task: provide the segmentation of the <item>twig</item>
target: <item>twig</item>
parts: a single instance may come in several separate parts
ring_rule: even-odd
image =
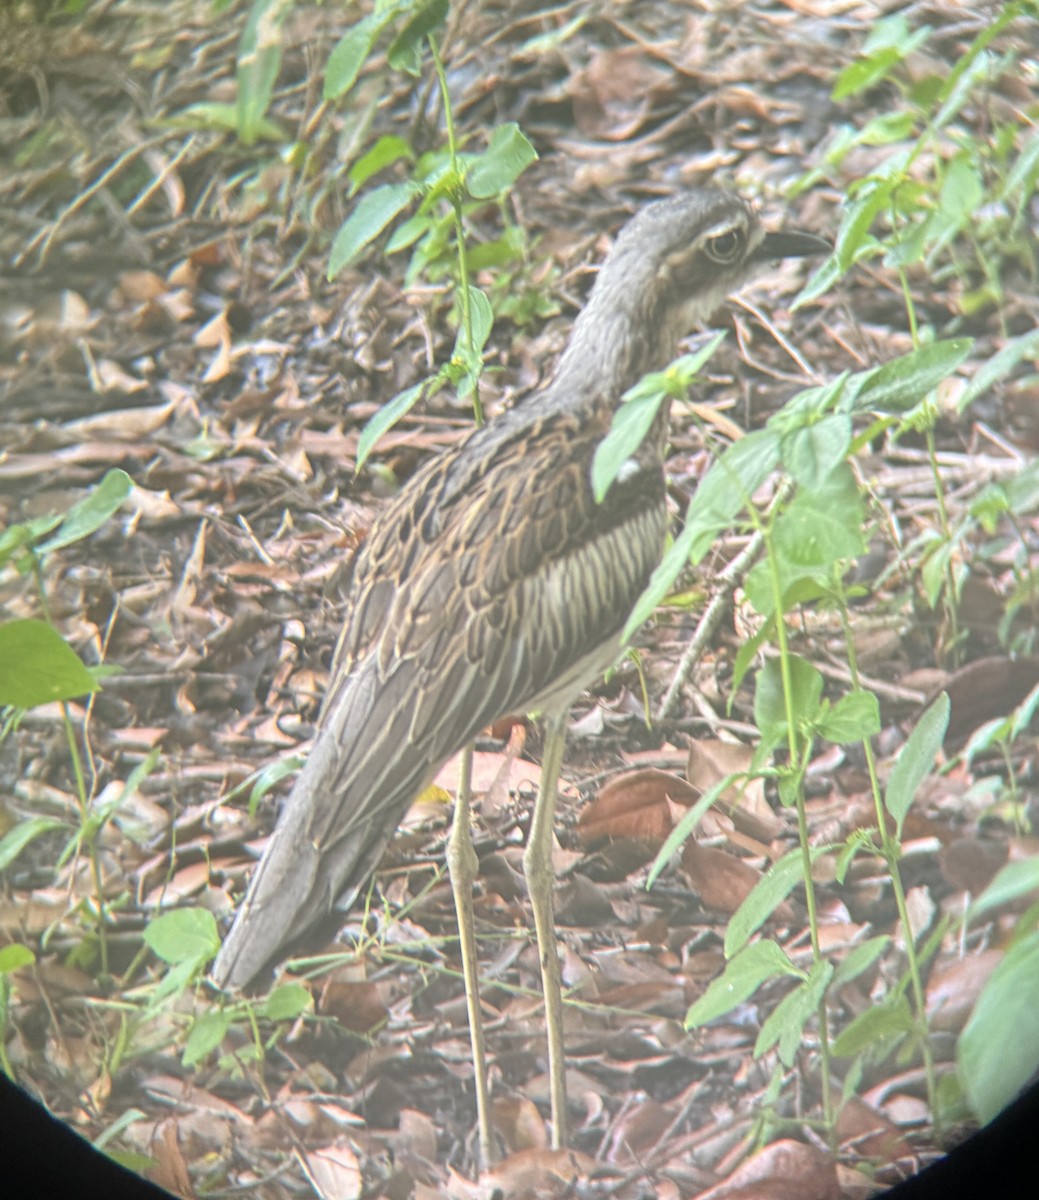
[[[655,714],[655,720],[662,721],[670,716],[680,692],[687,680],[694,663],[716,631],[726,606],[730,600],[733,592],[752,562],[757,558],[762,548],[763,538],[760,532],[756,532],[744,548],[717,577],[718,587],[703,614],[692,637],[686,647],[672,681]]]

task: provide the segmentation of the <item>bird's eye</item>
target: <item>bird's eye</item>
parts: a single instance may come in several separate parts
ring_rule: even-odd
[[[744,238],[741,231],[733,228],[708,240],[705,247],[707,253],[712,259],[721,264],[727,264],[736,260],[742,251]]]

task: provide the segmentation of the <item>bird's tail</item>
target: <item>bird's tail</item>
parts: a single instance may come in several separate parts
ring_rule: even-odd
[[[411,712],[395,698],[401,690],[376,679],[374,671],[363,671],[349,680],[326,708],[318,736],[286,802],[285,808],[212,969],[213,978],[220,986],[244,987],[337,908],[347,908],[376,866],[386,844],[410,804],[439,767],[410,739]]]

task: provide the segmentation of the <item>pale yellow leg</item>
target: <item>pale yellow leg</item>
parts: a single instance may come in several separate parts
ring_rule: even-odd
[[[540,785],[523,862],[525,876],[534,916],[536,936],[540,959],[546,1019],[552,1126],[552,1149],[565,1147],[567,1136],[565,1054],[563,1034],[561,977],[554,920],[552,848],[556,795],[565,742],[566,713],[556,718],[545,718],[545,741]]]
[[[457,917],[474,1071],[481,1170],[487,1170],[494,1162],[489,1100],[488,1078],[479,990],[478,964],[473,903],[473,886],[477,878],[479,864],[470,834],[470,804],[473,747],[469,745],[463,752],[460,770],[460,780],[452,828],[447,850],[447,861]]]

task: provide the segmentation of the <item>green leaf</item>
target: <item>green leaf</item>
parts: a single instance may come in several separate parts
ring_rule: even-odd
[[[482,270],[522,264],[525,241],[523,231],[519,226],[511,225],[505,229],[499,238],[472,246],[467,253],[470,269],[475,272]],[[506,290],[505,298],[515,303],[520,297],[510,293],[515,279],[503,272],[499,285]]]
[[[1029,196],[1035,188],[1036,178],[1039,173],[1039,133],[1033,132],[1016,159],[1001,188],[1002,198],[1011,197],[1020,190],[1025,196]]]
[[[839,885],[843,885],[847,872],[855,858],[860,852],[874,854],[878,852],[873,841],[873,830],[867,829],[859,829],[849,834],[844,844],[839,850],[834,863],[834,878]]]
[[[68,830],[63,823],[55,819],[40,817],[32,817],[18,823],[0,840],[0,872],[4,871],[19,855],[24,848],[39,837],[56,830]]]
[[[1025,466],[1013,476],[1004,480],[1003,487],[1010,511],[1017,515],[1021,515],[1035,511],[1039,506],[1039,461],[1033,461]]]
[[[778,463],[778,438],[771,430],[755,430],[733,445],[715,462],[699,485],[688,510],[685,526],[656,569],[624,628],[623,637],[626,641],[661,603],[687,565],[695,565],[710,549],[720,531],[729,528],[746,501]]]
[[[411,247],[421,238],[434,232],[437,227],[437,219],[430,214],[416,213],[399,224],[390,235],[385,246],[385,253],[389,255]],[[409,265],[406,283],[409,287],[413,268]]]
[[[864,518],[862,497],[853,472],[847,464],[842,463],[814,489],[802,489],[773,525],[772,544],[780,566],[780,583],[784,590],[793,582],[804,575],[821,580],[828,580],[839,565],[860,556],[866,549],[862,529]]]
[[[41,537],[59,524],[62,518],[58,513],[37,518],[29,522],[12,525],[0,532],[0,567],[28,547],[35,544]]]
[[[851,692],[840,698],[822,718],[818,724],[818,731],[821,736],[838,745],[864,741],[878,733],[881,728],[879,705],[876,697],[873,693],[860,689]]]
[[[800,291],[791,303],[790,308],[792,312],[796,311],[829,291],[844,272],[835,253],[822,262],[812,273]],[[877,253],[881,252],[878,246]]]
[[[649,373],[623,395],[621,405],[614,413],[610,430],[596,449],[592,470],[593,493],[597,502],[601,502],[624,462],[638,450],[665,399],[683,397],[703,367],[724,339],[724,332],[714,333],[696,352],[678,358],[662,371]]]
[[[698,485],[687,514],[686,527],[694,532],[696,541],[690,552],[690,562],[695,563],[712,547],[718,533],[729,528],[735,518],[749,503],[753,495],[777,466],[779,461],[779,439],[774,430],[767,428],[751,432],[733,444],[718,458]]]
[[[623,465],[639,447],[648,433],[663,403],[669,399],[665,392],[659,391],[622,404],[614,413],[610,430],[596,448],[592,468],[593,493],[597,503],[601,503],[610,487],[616,479]]]
[[[724,945],[726,957],[731,957],[739,952],[749,939],[771,915],[803,877],[803,862],[800,850],[795,850],[786,855],[768,869],[730,920],[726,932]],[[818,846],[811,849],[812,861],[829,850],[829,846]]]
[[[265,115],[270,103],[280,67],[282,54],[281,26],[290,8],[290,0],[255,0],[242,36],[237,57],[236,81],[237,85],[235,124],[239,139],[246,146],[252,145],[261,134]]]
[[[124,1131],[132,1124],[146,1118],[146,1113],[139,1109],[130,1107],[121,1111],[116,1119],[107,1125],[92,1141],[93,1146],[99,1150],[105,1149],[111,1141],[121,1136]],[[146,1164],[154,1167],[155,1163],[146,1156],[138,1156],[144,1158]],[[108,1152],[114,1157],[114,1152]]]
[[[850,372],[844,370],[825,384],[805,389],[791,398],[768,420],[768,426],[784,437],[789,433],[817,421],[840,405],[845,387],[850,377]]]
[[[852,434],[851,415],[835,413],[808,422],[784,433],[781,440],[780,451],[784,465],[799,486],[809,489],[817,488],[845,457],[849,450]]]
[[[885,793],[885,806],[897,823],[896,837],[900,839],[902,825],[919,786],[934,767],[934,760],[942,745],[949,720],[951,707],[948,694],[943,692],[923,713],[899,754],[890,775]]]
[[[994,908],[1002,907],[1039,890],[1039,856],[1008,862],[997,874],[985,890],[972,904],[968,913],[968,920],[972,921],[984,913]],[[0,869],[4,866],[0,860]]]
[[[834,1041],[832,1047],[833,1053],[841,1057],[853,1057],[871,1049],[878,1052],[891,1042],[915,1031],[915,1025],[907,999],[902,993],[890,1001],[867,1008],[850,1022]]]
[[[886,112],[870,119],[858,134],[856,142],[860,144],[878,146],[904,141],[912,135],[917,117],[911,109],[899,112]]]
[[[235,104],[215,102],[201,102],[190,105],[169,117],[165,123],[172,128],[214,130],[229,132],[235,132],[237,125],[237,109]]]
[[[484,292],[477,286],[470,284],[468,291],[473,340],[473,345],[469,348],[463,330],[460,330],[456,338],[455,352],[469,351],[478,356],[482,353],[493,327],[494,319],[494,312],[490,301]]]
[[[355,194],[370,178],[386,167],[403,158],[411,159],[415,156],[408,142],[396,135],[384,135],[363,155],[358,159],[350,169],[347,176],[351,186],[351,195]]]
[[[865,374],[854,398],[855,412],[874,411],[882,413],[902,413],[913,407],[946,378],[968,357],[973,347],[973,339],[961,338],[931,343]]]
[[[267,998],[263,1006],[265,1016],[272,1020],[292,1020],[313,1009],[313,998],[306,987],[298,983],[292,983],[277,986]]]
[[[496,128],[486,150],[473,161],[466,174],[466,186],[470,195],[477,199],[490,199],[507,190],[530,164],[537,159],[537,153],[517,124],[511,122]]]
[[[902,53],[894,47],[889,47],[872,54],[866,58],[857,60],[840,72],[832,92],[832,99],[838,101],[857,94],[883,80],[902,59]]]
[[[230,1026],[230,1018],[227,1013],[216,1010],[204,1014],[195,1021],[186,1040],[182,1058],[182,1065],[189,1067],[205,1059],[222,1041]]]
[[[899,181],[895,179],[880,179],[872,178],[849,203],[836,239],[835,250],[837,261],[842,272],[847,270],[856,260],[858,254],[869,246],[868,237],[871,226],[878,215],[889,207],[892,195]]]
[[[34,619],[24,619],[0,624],[0,707],[9,705],[26,709],[51,702],[68,700],[99,691],[99,685],[72,649],[49,623]]]
[[[768,660],[756,677],[754,708],[755,721],[764,742],[774,744],[786,736],[788,725],[788,709],[780,658]],[[796,727],[814,726],[819,714],[823,685],[822,675],[811,663],[797,655],[788,655],[790,689],[789,708]]]
[[[722,975],[711,983],[703,995],[688,1010],[685,1020],[685,1029],[691,1029],[714,1020],[735,1008],[753,994],[761,984],[771,979],[787,975],[803,978],[803,974],[776,943],[769,940],[761,940],[747,947],[728,962]]]
[[[932,120],[931,127],[935,132],[944,128],[958,113],[984,83],[993,65],[993,57],[983,51],[976,39],[971,54],[962,56],[946,80],[947,99]],[[999,21],[992,23],[986,33],[993,32]],[[1013,6],[1003,5],[1004,17]]]
[[[964,154],[949,163],[942,185],[937,205],[933,210],[926,224],[924,239],[926,246],[926,260],[932,267],[940,252],[962,232],[972,220],[975,209],[979,207],[984,198],[984,187],[976,168]]]
[[[8,975],[18,970],[31,965],[36,962],[36,956],[30,948],[20,943],[11,943],[0,948],[0,975]]]
[[[761,1027],[753,1052],[756,1060],[778,1043],[780,1060],[787,1068],[791,1067],[802,1044],[805,1028],[810,1020],[815,1017],[834,972],[833,965],[825,960],[814,964],[807,979],[801,981],[780,1001]]]
[[[975,373],[957,403],[957,408],[960,413],[977,398],[990,390],[995,384],[1009,375],[1020,361],[1034,358],[1039,352],[1039,329],[1034,329],[1009,341],[994,355],[983,363]]]
[[[268,764],[245,779],[226,796],[224,800],[231,800],[240,791],[250,788],[248,810],[251,818],[255,818],[260,803],[274,786],[300,771],[305,762],[305,756],[294,753]]]
[[[362,19],[342,36],[329,55],[325,73],[324,100],[333,100],[345,94],[353,85],[362,66],[372,50],[382,31],[392,20],[392,15],[372,14]]]
[[[417,5],[412,0],[411,7],[414,13],[392,42],[387,52],[387,61],[394,70],[406,72],[418,76],[421,68],[421,58],[427,37],[446,20],[450,0],[427,0]]]
[[[208,910],[200,908],[185,908],[171,911],[154,918],[144,930],[144,941],[160,959],[172,965],[196,966],[206,962],[216,954],[220,946],[220,940],[214,916]]]
[[[988,981],[958,1042],[958,1065],[972,1109],[982,1122],[992,1121],[1032,1077],[1039,1058],[1039,957],[1039,932],[1033,932],[1011,947]]]
[[[892,939],[887,935],[880,935],[867,940],[851,949],[838,966],[833,978],[833,986],[838,987],[857,978],[867,970],[886,949]]]
[[[367,422],[359,438],[355,468],[355,472],[360,470],[379,438],[409,411],[422,397],[431,386],[432,380],[425,380],[406,389],[382,406]]]
[[[397,184],[386,184],[373,189],[362,196],[335,236],[330,253],[327,277],[330,281],[359,255],[413,200],[421,191],[418,185],[409,182]]]
[[[864,52],[869,55],[888,48],[898,48],[904,57],[924,41],[931,33],[931,28],[925,25],[915,32],[911,32],[905,14],[901,12],[896,12],[876,22],[870,31],[864,46]]]
[[[120,508],[132,490],[134,483],[131,477],[122,469],[112,469],[107,472],[99,484],[91,490],[87,497],[75,504],[63,518],[54,535],[38,547],[39,553],[48,553],[79,541],[90,535],[107,522],[112,515]]]

